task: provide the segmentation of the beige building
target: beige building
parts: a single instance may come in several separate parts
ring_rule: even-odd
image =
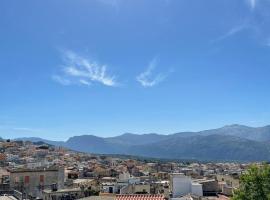
[[[51,189],[52,185],[54,185],[59,189],[63,188],[64,186],[64,170],[60,168],[52,167],[51,168],[33,169],[12,169],[8,170],[10,174],[10,187],[23,193],[24,197],[27,198],[42,197],[42,190],[47,189]]]
[[[230,175],[217,175],[216,177],[219,182],[226,182],[227,185],[234,188],[238,188],[239,186],[239,179],[234,177]]]

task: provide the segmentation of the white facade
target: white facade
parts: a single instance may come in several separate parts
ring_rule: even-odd
[[[170,185],[173,199],[174,198],[184,196],[189,194],[193,194],[199,196],[203,196],[202,185],[198,183],[193,183],[190,177],[183,175],[185,174],[177,173],[172,173],[171,176]]]
[[[130,174],[127,172],[121,172],[123,173],[119,174],[119,180],[121,181],[125,181],[129,179],[130,178],[131,178]]]
[[[199,196],[203,196],[203,192],[202,185],[198,183],[192,183],[191,188],[191,194]]]
[[[117,193],[118,192],[118,188],[117,183],[102,183],[102,192],[107,193]]]
[[[124,172],[120,174],[119,175],[119,181],[121,182],[125,182],[129,184],[136,184],[140,183],[140,178],[138,177],[131,176],[128,172]]]

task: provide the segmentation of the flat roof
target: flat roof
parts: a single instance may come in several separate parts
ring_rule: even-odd
[[[82,190],[79,188],[68,188],[66,189],[59,189],[56,191],[52,191],[51,189],[47,189],[43,190],[43,192],[48,194],[53,193],[62,193],[75,192],[79,192]]]
[[[76,184],[90,182],[95,181],[95,179],[76,179],[72,181],[74,182],[72,183]]]
[[[109,196],[89,196],[91,197],[86,197],[78,200],[115,200],[116,198],[117,197]]]
[[[45,168],[45,167],[43,168],[38,168],[32,169],[24,168],[8,169],[6,170],[11,173],[15,173],[30,172],[40,172],[53,171],[57,171],[60,169],[56,167]]]
[[[0,196],[0,200],[18,200],[13,196],[8,195],[6,196],[5,194],[4,196]]]

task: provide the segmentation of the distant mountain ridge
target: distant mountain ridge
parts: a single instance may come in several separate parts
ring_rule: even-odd
[[[266,141],[270,141],[270,124],[269,126],[259,127],[255,127],[257,128],[242,125],[234,124],[232,125],[228,125],[220,128],[207,130],[197,132],[177,133],[176,134],[182,135],[184,134],[188,136],[187,134],[194,135],[200,135],[204,136],[216,134],[217,135],[230,135],[247,139],[264,142]]]
[[[74,150],[91,153],[114,154],[125,154],[160,158],[181,159],[214,160],[255,161],[270,161],[270,126],[259,127],[257,128],[234,124],[215,129],[193,132],[183,132],[167,135],[162,135],[154,133],[141,135],[137,134],[127,133],[114,137],[105,138],[92,135],[84,135],[71,137],[66,142],[62,141],[52,141],[39,138],[19,138],[16,140],[27,140],[35,142],[41,141],[50,144],[57,146],[63,146]]]
[[[22,137],[20,138],[16,138],[15,140],[29,141],[34,142],[42,142],[56,146],[65,146],[65,142],[63,141],[54,141],[41,138],[37,137]]]

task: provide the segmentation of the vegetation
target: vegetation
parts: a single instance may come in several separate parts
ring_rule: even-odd
[[[245,174],[241,175],[240,180],[240,188],[234,192],[234,194],[232,200],[270,200],[270,165],[266,164],[259,166],[255,165],[251,166]]]

